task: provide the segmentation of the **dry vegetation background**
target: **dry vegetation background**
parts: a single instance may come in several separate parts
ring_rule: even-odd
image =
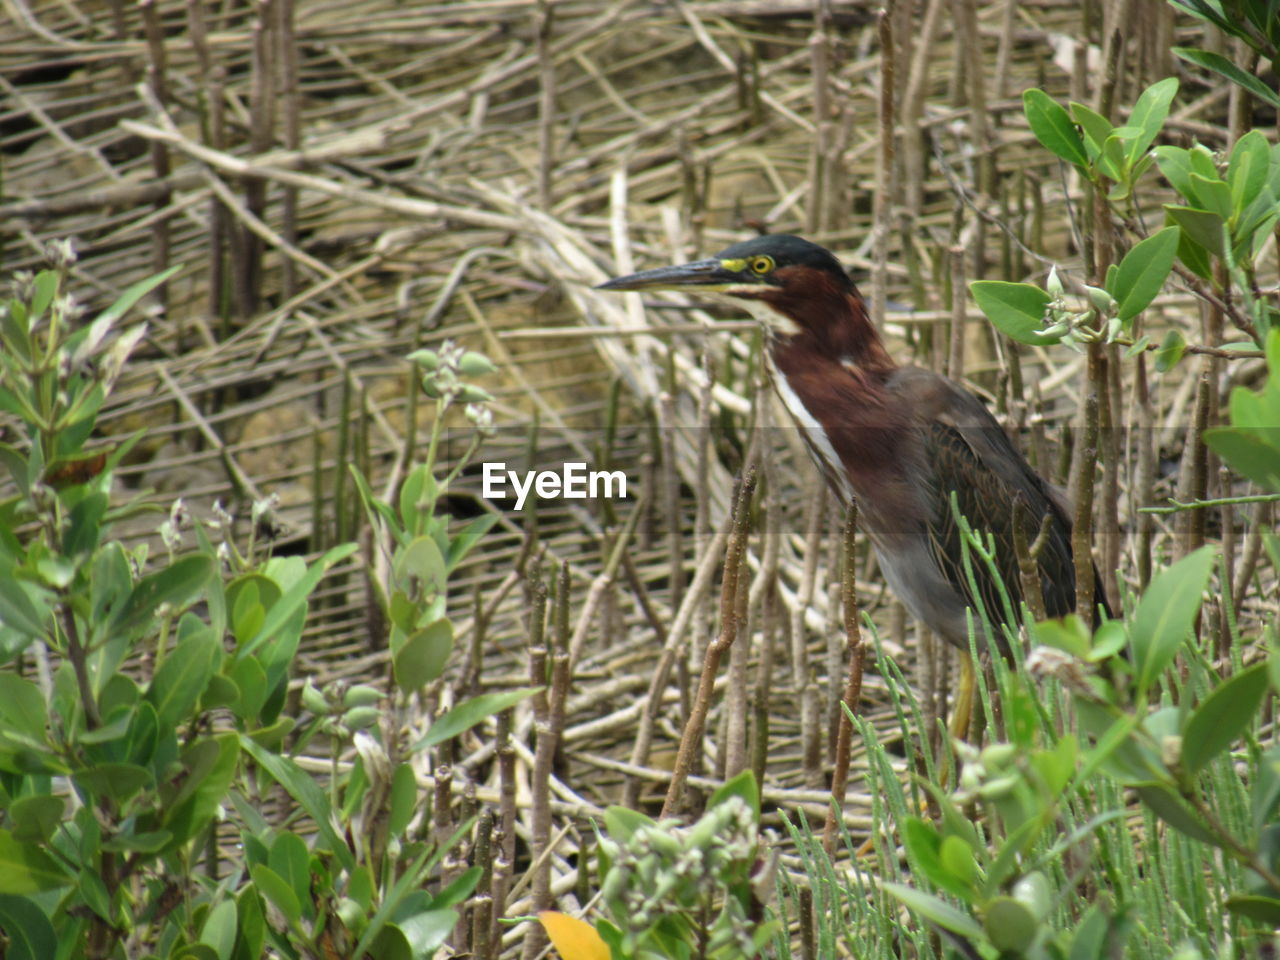
[[[108,432],[147,431],[119,481],[166,504],[180,494],[199,517],[219,498],[247,524],[250,501],[277,493],[276,549],[311,554],[360,534],[364,518],[343,465],[360,462],[381,490],[393,490],[432,411],[414,400],[406,353],[449,337],[489,354],[501,369],[489,382],[498,432],[480,457],[553,466],[566,459],[617,465],[644,495],[636,536],[613,578],[602,576],[619,524],[637,505],[559,502],[503,518],[469,562],[450,600],[460,632],[452,668],[403,718],[407,734],[461,696],[528,683],[528,574],[568,564],[575,663],[554,795],[556,892],[573,888],[576,843],[592,841],[586,818],[608,803],[660,796],[702,649],[714,628],[721,527],[754,424],[778,422],[761,387],[750,330],[708,331],[708,315],[677,304],[643,313],[637,300],[589,290],[607,276],[712,252],[759,229],[803,233],[833,248],[861,278],[900,358],[943,368],[955,357],[1047,475],[1064,478],[1083,358],[997,342],[959,285],[974,278],[1041,279],[1055,260],[1082,278],[1069,209],[1078,185],[1032,141],[1019,98],[1029,85],[1091,103],[1113,26],[1126,29],[1115,103],[1128,105],[1148,82],[1175,73],[1183,80],[1167,133],[1220,147],[1244,118],[1232,91],[1190,74],[1168,52],[1174,42],[1215,43],[1161,2],[896,2],[884,18],[873,5],[842,2],[505,2],[127,2],[6,0],[0,31],[0,235],[5,273],[38,267],[48,239],[75,237],[79,296],[104,305],[131,283],[171,263],[186,267],[146,309],[151,328],[101,418]],[[843,645],[838,606],[838,526],[803,455],[780,429],[762,432],[767,535],[752,542],[748,616],[707,735],[701,773],[714,780],[733,751],[764,770],[767,806],[823,808]],[[1193,356],[1168,375],[1131,361],[1117,377],[1110,454],[1122,496],[1099,507],[1102,565],[1137,586],[1152,556],[1171,556],[1202,535],[1182,520],[1136,513],[1187,484],[1182,452],[1201,375],[1211,418],[1231,385],[1258,376],[1258,363]],[[389,662],[357,557],[326,580],[297,673],[325,681],[383,681]],[[867,559],[858,588],[889,649],[929,695],[926,725],[947,693],[947,655],[921,643]],[[499,800],[490,729],[445,768],[420,772],[462,808]],[[1244,584],[1259,555],[1256,530],[1239,511],[1206,518]],[[1199,305],[1176,286],[1159,299],[1147,321],[1157,332],[1174,323],[1203,343]],[[900,733],[880,675],[868,674],[861,707],[890,741]],[[533,733],[521,712],[512,732],[523,819]],[[846,813],[855,833],[871,828],[857,745]],[[478,514],[479,471],[466,472],[448,502],[457,515]],[[1275,607],[1275,592],[1238,592],[1245,615]],[[1147,209],[1167,198],[1152,174]],[[1235,488],[1211,470],[1208,490]],[[448,450],[466,446],[461,423]],[[511,910],[529,907],[517,885]]]

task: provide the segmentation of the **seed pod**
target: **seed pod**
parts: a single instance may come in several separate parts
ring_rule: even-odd
[[[461,357],[458,364],[459,372],[466,376],[478,376],[497,372],[497,366],[485,355],[474,351],[467,351]]]
[[[308,680],[304,685],[301,694],[301,700],[306,709],[319,716],[327,714],[329,710],[329,705],[323,694]]]
[[[372,686],[363,684],[356,684],[346,690],[343,699],[343,705],[348,708],[373,705],[383,698],[383,692]]]
[[[433,371],[439,367],[440,363],[440,357],[436,351],[428,349],[420,349],[409,354],[407,359],[428,371]]]
[[[379,716],[379,710],[371,706],[358,706],[350,709],[344,714],[342,722],[349,730],[362,730],[370,727],[377,723]]]

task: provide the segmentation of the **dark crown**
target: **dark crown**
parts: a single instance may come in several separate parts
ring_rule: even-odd
[[[776,267],[801,266],[823,271],[838,277],[846,284],[851,284],[846,270],[837,258],[823,247],[796,236],[785,234],[771,234],[757,237],[732,245],[716,255],[718,259],[748,259],[755,256],[767,255],[775,261]]]

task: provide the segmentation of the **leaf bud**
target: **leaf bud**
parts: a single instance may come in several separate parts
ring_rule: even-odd
[[[370,727],[377,723],[379,716],[379,710],[371,706],[358,706],[350,709],[344,714],[342,722],[349,730],[362,730]]]
[[[1093,307],[1103,315],[1109,314],[1116,307],[1116,301],[1110,292],[1103,288],[1092,286],[1086,286],[1086,292],[1089,300]]]
[[[478,376],[497,372],[497,366],[484,354],[474,351],[465,351],[458,362],[458,371],[466,376]]]
[[[319,716],[327,714],[329,710],[329,705],[323,694],[315,687],[311,681],[307,680],[301,692],[301,700],[306,709]]]
[[[428,349],[419,349],[409,354],[407,359],[428,371],[433,371],[439,367],[440,363],[440,357],[436,351]]]
[[[343,697],[343,705],[348,708],[373,705],[383,698],[383,692],[374,687],[364,684],[356,684],[347,689]]]

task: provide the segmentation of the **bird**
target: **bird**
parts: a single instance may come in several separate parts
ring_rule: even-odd
[[[974,530],[994,537],[997,569],[1016,611],[1023,596],[1014,543],[1014,527],[1040,546],[1036,561],[1045,614],[1053,619],[1075,612],[1076,590],[1069,505],[1063,492],[1036,473],[980,399],[953,380],[925,368],[896,363],[870,318],[864,299],[839,259],[824,247],[790,234],[765,234],[730,246],[713,257],[613,278],[596,289],[616,291],[679,290],[744,310],[764,326],[765,359],[770,381],[829,487],[844,507],[856,500],[859,525],[871,541],[887,584],[914,617],[961,651],[962,675],[951,731],[964,738],[973,683],[967,611],[980,600],[994,618],[1003,610],[995,580],[981,562],[971,564],[977,597],[964,569],[962,535],[951,501]],[[980,645],[1011,655],[1002,631],[988,639],[975,615]],[[1105,609],[1101,582],[1094,568],[1094,595]]]

